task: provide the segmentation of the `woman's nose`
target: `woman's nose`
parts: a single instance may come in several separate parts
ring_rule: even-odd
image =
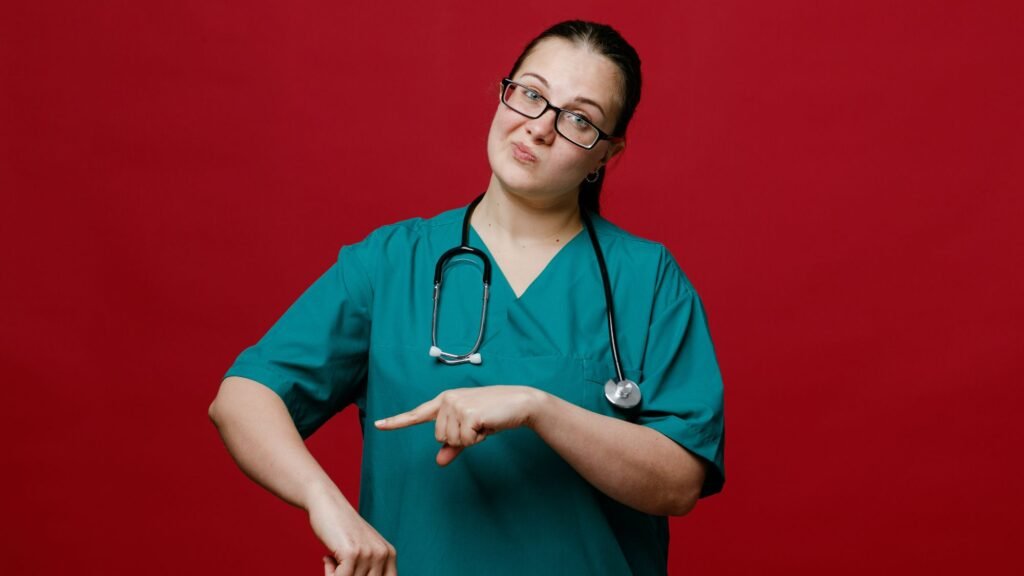
[[[526,124],[527,133],[535,140],[539,142],[550,143],[556,135],[555,128],[555,124],[557,116],[557,111],[549,109],[538,118],[528,120]]]

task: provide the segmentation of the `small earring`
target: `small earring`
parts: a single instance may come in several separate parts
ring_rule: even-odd
[[[589,174],[585,177],[585,180],[590,183],[596,183],[600,178],[600,169],[598,169],[593,172]]]

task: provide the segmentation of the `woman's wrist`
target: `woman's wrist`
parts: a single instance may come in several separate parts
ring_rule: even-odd
[[[351,507],[352,506],[333,482],[326,478],[325,479],[309,483],[305,490],[300,504],[302,508],[308,512],[315,507],[323,505],[339,505]]]
[[[534,431],[548,419],[558,398],[545,391],[535,388],[530,388],[532,396],[530,404],[531,408],[528,412],[526,426]]]

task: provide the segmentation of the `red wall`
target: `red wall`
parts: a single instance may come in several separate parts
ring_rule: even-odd
[[[578,16],[612,23],[636,46],[644,61],[645,91],[624,157],[610,172],[604,212],[627,230],[667,243],[704,298],[726,382],[728,481],[724,491],[673,523],[673,574],[1020,573],[1022,396],[1024,252],[1024,95],[1022,5],[1017,2],[760,1],[551,3],[526,0],[519,11],[486,3],[202,2],[23,2],[0,7],[0,360],[3,373],[3,474],[0,573],[320,574],[320,548],[304,516],[254,485],[234,466],[205,413],[224,371],[333,260],[339,247],[383,224],[464,204],[487,185],[485,138],[495,105],[495,86],[528,38],[556,20]],[[354,412],[345,411],[310,440],[311,449],[355,501],[360,450]]]

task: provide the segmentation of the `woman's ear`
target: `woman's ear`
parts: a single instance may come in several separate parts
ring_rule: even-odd
[[[604,166],[608,162],[614,157],[624,151],[626,145],[624,139],[613,143],[609,146],[605,153],[602,157],[600,166]]]

